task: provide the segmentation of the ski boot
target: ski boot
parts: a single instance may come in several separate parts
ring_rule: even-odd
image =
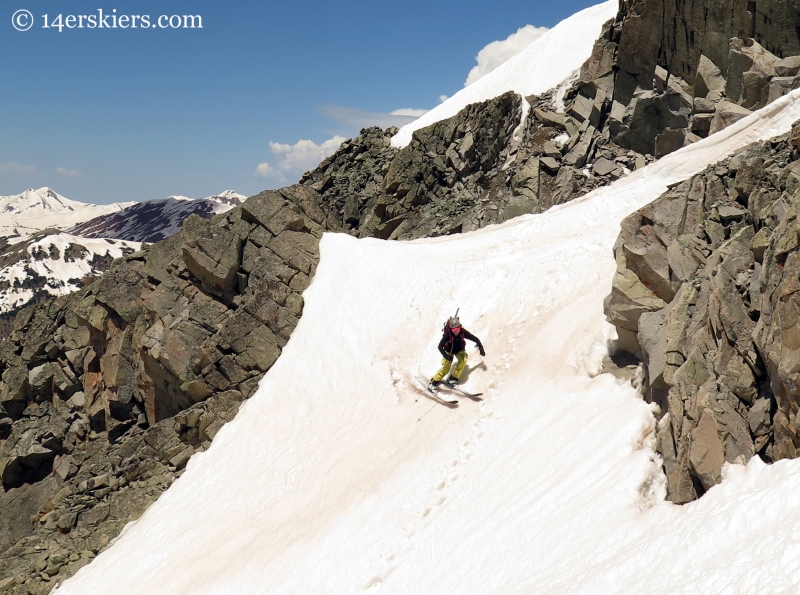
[[[458,379],[451,376],[446,381],[448,385],[452,388],[452,387],[456,387],[458,385],[459,381]]]
[[[431,380],[427,387],[427,390],[432,393],[436,393],[438,388],[438,385],[441,384],[441,381],[437,381]]]

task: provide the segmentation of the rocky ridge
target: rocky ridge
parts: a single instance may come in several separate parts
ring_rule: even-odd
[[[326,204],[331,205],[340,215],[343,229],[358,236],[405,240],[465,232],[501,222],[522,214],[542,212],[554,205],[568,201],[653,160],[609,142],[609,130],[598,121],[585,118],[574,103],[577,99],[575,86],[566,91],[569,99],[567,113],[559,113],[554,93],[526,98],[533,106],[524,126],[520,127],[522,98],[510,92],[486,102],[469,106],[457,116],[416,131],[409,145],[399,150],[385,143],[384,134],[393,135],[397,130],[366,129],[355,139],[344,143],[338,152],[301,178],[300,183],[320,192]]]
[[[404,240],[473,230],[525,213],[536,213],[576,197],[697,140],[721,130],[800,85],[800,56],[788,54],[797,51],[797,35],[785,14],[779,27],[754,28],[741,18],[734,23],[710,5],[699,18],[696,7],[669,6],[676,15],[675,23],[665,19],[663,1],[623,2],[616,20],[608,22],[576,80],[540,97],[525,97],[531,116],[519,127],[523,99],[511,93],[466,108],[459,116],[416,131],[409,145],[399,150],[382,144],[380,129],[367,130],[302,178],[300,183],[314,188],[340,215],[344,229],[362,236]],[[687,38],[687,45],[673,48],[675,36]],[[664,38],[671,40],[653,51],[652,42]],[[703,37],[695,39],[696,21],[702,23]],[[756,42],[760,38],[775,54]],[[782,12],[777,4],[769,14]]]
[[[1,575],[26,578],[20,592],[47,592],[52,587],[49,576],[67,576],[87,561],[170,484],[192,454],[205,448],[221,426],[234,416],[240,402],[255,391],[259,378],[276,360],[302,312],[302,291],[307,287],[318,260],[317,243],[323,229],[338,229],[336,220],[329,217],[312,191],[299,186],[252,197],[245,204],[211,222],[194,215],[187,219],[180,234],[115,262],[107,273],[85,289],[24,310],[16,317],[10,338],[0,346],[1,387],[0,470],[5,493],[0,497],[1,548],[8,549],[0,561]],[[44,568],[38,569],[43,543],[49,556]]]

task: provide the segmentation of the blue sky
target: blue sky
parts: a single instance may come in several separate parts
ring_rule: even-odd
[[[260,163],[276,164],[302,138],[320,145],[335,136],[354,137],[362,124],[388,124],[387,114],[401,108],[429,109],[462,87],[479,51],[492,41],[504,39],[524,25],[549,27],[593,2],[570,0],[559,2],[508,0],[481,3],[464,0],[384,2],[366,1],[223,2],[114,0],[72,1],[12,0],[0,9],[0,38],[5,49],[0,65],[3,88],[0,97],[0,195],[16,194],[28,187],[49,186],[72,199],[98,203],[159,198],[176,193],[200,198],[230,187],[245,195],[297,181],[296,170],[256,175]],[[153,22],[161,15],[201,15],[203,29],[94,29],[42,28],[44,14],[52,24],[58,15],[98,15],[98,9],[117,15],[149,15]],[[13,28],[12,17],[20,8],[33,14],[33,26],[24,33]]]

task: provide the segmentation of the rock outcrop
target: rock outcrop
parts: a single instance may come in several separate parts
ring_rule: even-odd
[[[723,463],[745,463],[757,453],[767,462],[798,456],[799,434],[800,385],[798,381],[800,329],[796,323],[796,290],[800,273],[798,206],[800,202],[800,124],[790,134],[747,149],[680,184],[655,201],[626,219],[614,250],[618,267],[606,305],[607,317],[618,329],[620,347],[641,357],[646,368],[645,397],[659,405],[661,412],[657,447],[664,460],[671,500],[678,503],[694,500],[720,481]]]
[[[578,92],[586,106],[592,98],[599,108],[594,113],[595,119],[608,126],[611,142],[639,153],[659,157],[721,130],[800,85],[800,39],[796,27],[796,9],[785,3],[769,2],[757,8],[755,2],[734,4],[706,1],[688,4],[676,4],[662,0],[635,0],[622,3],[618,17],[605,28],[594,49],[592,57],[583,67]],[[606,107],[602,108],[596,100],[598,90],[602,91]]]
[[[191,455],[206,448],[218,430],[235,415],[240,402],[253,393],[261,376],[276,360],[302,313],[302,291],[308,286],[318,259],[318,240],[324,230],[337,230],[339,226],[314,190],[297,186],[251,197],[246,204],[210,221],[192,215],[180,234],[115,262],[106,274],[83,290],[24,310],[16,317],[10,337],[0,347],[0,470],[4,491],[0,499],[1,550],[12,546],[0,560],[0,575],[24,576],[28,592],[49,592],[51,576],[66,577],[96,554],[132,518],[136,518],[179,473]]]

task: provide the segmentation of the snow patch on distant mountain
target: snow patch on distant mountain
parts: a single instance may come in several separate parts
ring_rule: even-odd
[[[129,202],[100,205],[84,203],[68,199],[47,187],[36,189],[30,188],[19,194],[8,196],[0,196],[0,237],[13,238],[20,241],[35,233],[48,228],[64,229],[102,215],[118,212],[136,203]]]
[[[194,199],[183,196],[171,196],[165,199],[136,203],[129,207],[118,212],[106,214],[76,225],[69,229],[70,233],[84,237],[95,238],[108,237],[138,242],[155,242],[171,236],[179,232],[185,219],[193,214],[206,218],[225,212],[242,203],[246,197],[231,190],[227,190],[219,194],[200,199]]]
[[[561,22],[536,40],[524,50],[494,70],[460,91],[414,121],[402,127],[392,139],[392,146],[400,148],[407,146],[410,142],[414,131],[454,116],[469,104],[486,101],[510,91],[514,91],[524,97],[540,94],[553,88],[572,75],[591,54],[594,43],[601,33],[602,25],[617,14],[618,6],[617,0],[611,0],[581,11]],[[527,114],[528,102],[523,100],[523,122]]]
[[[43,297],[63,295],[79,289],[84,278],[98,275],[107,270],[113,259],[140,249],[142,242],[154,242],[178,233],[185,219],[193,213],[206,218],[225,212],[242,203],[246,197],[230,190],[202,199],[174,196],[159,200],[96,205],[71,200],[46,187],[29,189],[17,195],[0,197],[0,315],[11,312]]]
[[[91,239],[78,237],[65,233],[44,231],[24,240],[13,243],[0,239],[0,314],[17,309],[38,298],[63,295],[79,289],[86,277],[99,275],[109,267],[112,260],[139,250],[140,243],[109,239]]]

